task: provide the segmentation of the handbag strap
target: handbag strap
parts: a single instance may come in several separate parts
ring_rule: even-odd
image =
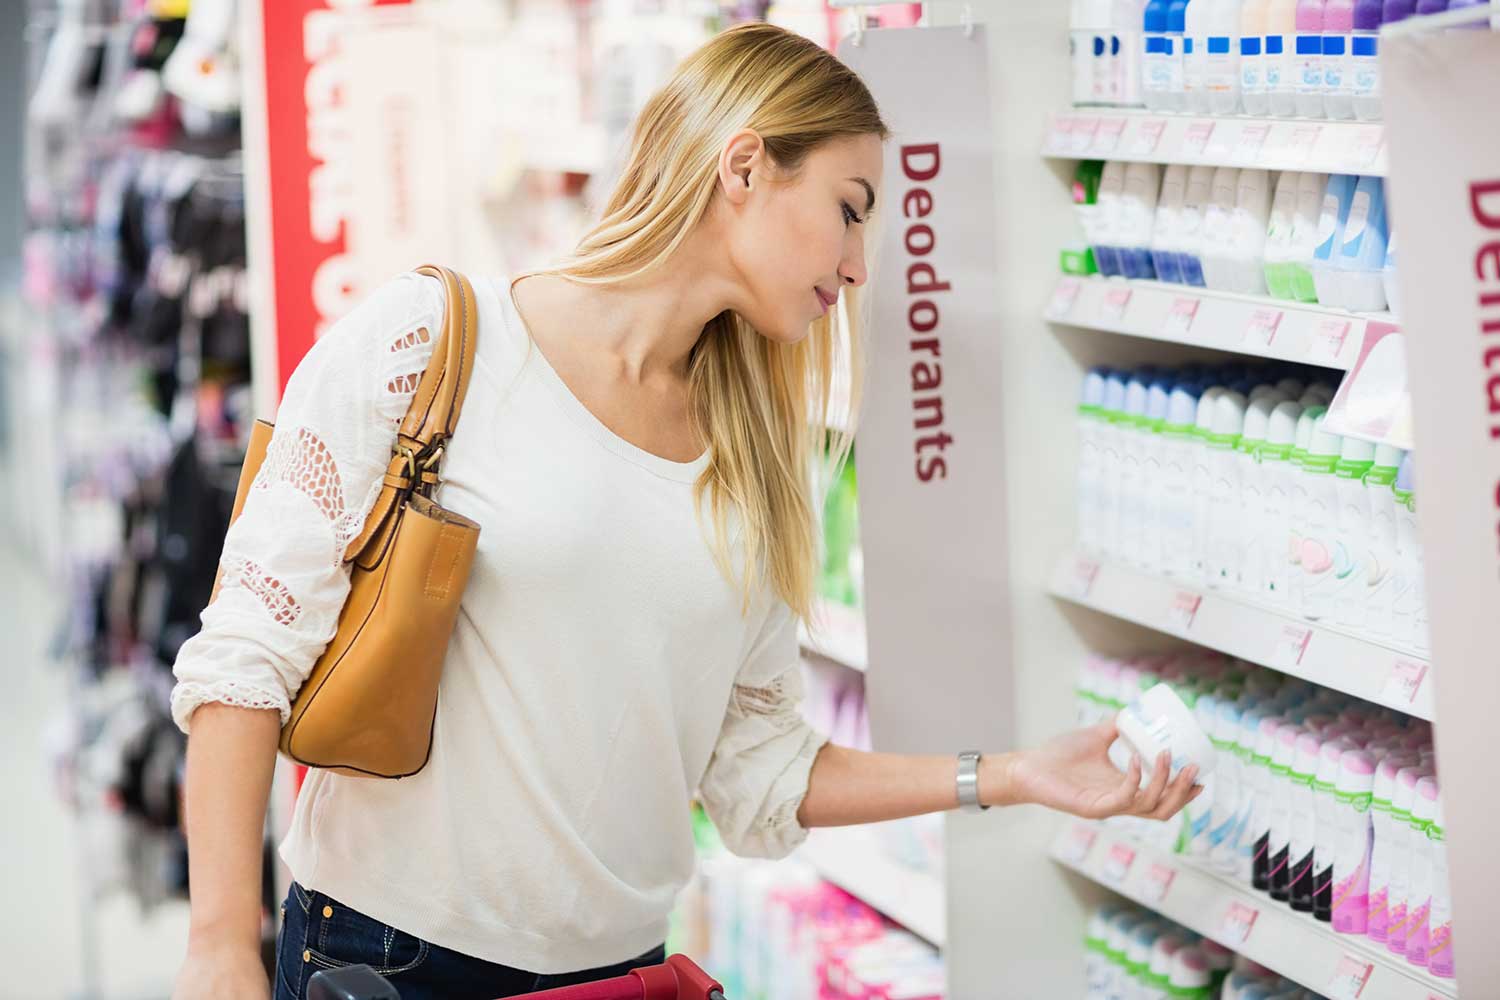
[[[475,292],[465,276],[441,265],[423,265],[415,271],[441,280],[445,295],[443,324],[430,359],[396,435],[381,491],[360,533],[345,549],[344,560],[356,559],[367,568],[379,562],[394,531],[400,507],[413,491],[429,497],[441,480],[438,472],[446,444],[455,430],[474,365],[478,331]]]

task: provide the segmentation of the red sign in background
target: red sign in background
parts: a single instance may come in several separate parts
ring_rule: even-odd
[[[333,233],[314,231],[313,176],[322,168],[328,183],[337,183],[337,171],[354,167],[331,165],[315,155],[309,141],[310,93],[324,93],[327,82],[314,75],[330,72],[318,52],[337,45],[314,37],[312,21],[325,11],[348,11],[357,7],[405,4],[408,0],[342,0],[261,0],[260,11],[265,88],[266,157],[269,206],[269,261],[265,261],[273,283],[277,397],[324,325],[337,317],[318,307],[330,300],[328,272],[321,277],[325,287],[315,294],[321,268],[346,250],[342,225]],[[319,144],[349,140],[331,128],[330,134],[318,136]]]

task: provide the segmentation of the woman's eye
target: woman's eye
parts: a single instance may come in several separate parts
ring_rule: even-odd
[[[843,214],[846,225],[851,223],[858,224],[863,222],[850,206],[846,203],[842,203]]]

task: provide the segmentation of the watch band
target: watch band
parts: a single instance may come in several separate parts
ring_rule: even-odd
[[[989,809],[988,805],[981,804],[979,796],[978,768],[982,755],[977,751],[966,751],[958,754],[957,783],[957,795],[960,808],[966,812],[976,813]]]

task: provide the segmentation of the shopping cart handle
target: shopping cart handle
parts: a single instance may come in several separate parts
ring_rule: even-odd
[[[726,1000],[721,986],[686,956],[672,955],[661,965],[637,969],[624,977],[546,991],[528,995],[528,1000]],[[389,982],[364,964],[336,970],[320,971],[310,979],[307,1000],[399,1000],[399,994]]]
[[[376,973],[368,965],[356,965],[334,970],[326,970],[316,973],[309,982],[307,1000],[400,1000],[398,991],[383,977]]]

